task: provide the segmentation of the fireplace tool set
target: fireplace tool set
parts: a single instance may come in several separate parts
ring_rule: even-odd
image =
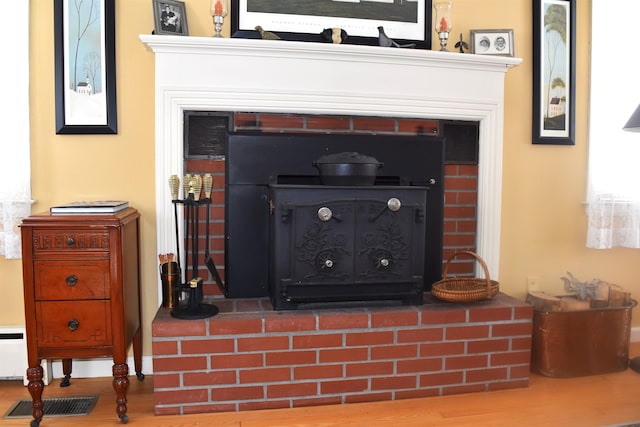
[[[182,274],[182,268],[180,256],[179,244],[175,262],[172,255],[166,258],[161,257],[161,262],[166,261],[161,267],[161,274],[163,289],[163,305],[171,308],[172,317],[183,319],[199,319],[211,317],[218,313],[218,309],[215,305],[203,303],[203,278],[198,275],[199,241],[199,219],[200,206],[204,206],[206,210],[206,235],[205,264],[219,285],[222,286],[222,282],[214,262],[209,253],[209,236],[211,193],[213,182],[212,175],[185,174],[183,181],[183,198],[179,200],[180,178],[173,174],[169,179],[169,184],[174,212],[176,240],[179,243],[178,219],[178,205],[182,205],[184,210],[185,249],[185,259],[184,278]],[[178,296],[181,292],[188,294],[186,301],[179,301]],[[204,199],[200,196],[204,191]]]

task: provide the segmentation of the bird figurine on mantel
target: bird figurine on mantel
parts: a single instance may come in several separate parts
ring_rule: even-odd
[[[463,40],[463,36],[461,32],[460,35],[460,39],[455,45],[456,48],[459,48],[459,52],[461,53],[465,53],[464,50],[465,49],[469,49],[469,45]]]
[[[255,30],[259,32],[262,39],[269,40],[280,40],[280,37],[272,32],[266,31],[260,26],[259,25],[255,27]]]
[[[382,26],[378,26],[379,36],[379,45],[383,47],[387,47],[408,48],[413,48],[417,45],[414,43],[404,44],[400,44],[395,41],[391,38],[387,36]]]

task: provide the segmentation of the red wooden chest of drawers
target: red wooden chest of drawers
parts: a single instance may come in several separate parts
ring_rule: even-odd
[[[61,385],[69,385],[73,358],[113,357],[113,386],[116,393],[116,412],[122,422],[127,423],[126,393],[129,386],[127,356],[128,348],[133,344],[135,370],[139,380],[144,378],[141,369],[142,344],[140,306],[140,259],[139,212],[131,207],[114,214],[98,215],[63,215],[37,214],[24,219],[21,226],[23,253],[23,274],[28,356],[28,388],[33,401],[33,426],[38,426],[44,414],[42,406],[43,378],[42,359],[62,359],[65,377]]]

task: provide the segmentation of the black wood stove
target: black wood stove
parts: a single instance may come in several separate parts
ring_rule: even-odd
[[[275,310],[329,307],[422,303],[422,293],[441,277],[443,204],[443,142],[441,138],[421,136],[310,135],[306,134],[230,134],[227,149],[225,219],[225,294],[231,298],[270,296]],[[356,152],[376,159],[382,164],[370,185],[354,180],[355,184],[321,180],[316,161],[323,156]]]

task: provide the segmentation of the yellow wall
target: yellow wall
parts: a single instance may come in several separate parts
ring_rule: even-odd
[[[640,272],[640,253],[636,250],[620,249],[601,251],[585,249],[586,220],[583,205],[587,160],[590,0],[577,0],[578,20],[576,146],[540,146],[531,144],[532,56],[532,2],[528,0],[454,0],[452,41],[457,41],[460,31],[469,41],[469,29],[514,28],[516,56],[523,58],[523,64],[508,72],[506,78],[504,170],[501,253],[499,277],[502,290],[523,299],[528,275],[540,277],[543,290],[561,293],[560,277],[570,271],[583,280],[598,278],[614,282],[631,290],[633,295],[640,295],[640,285],[636,279]],[[53,1],[31,0],[31,102],[32,184],[33,196],[38,202],[33,211],[45,211],[50,205],[76,199],[109,198],[129,200],[142,214],[142,272],[144,303],[143,308],[145,341],[144,354],[150,354],[150,325],[156,310],[157,257],[155,245],[154,184],[154,57],[138,39],[138,34],[149,34],[153,27],[151,0],[116,0],[118,135],[56,135],[54,125]],[[23,325],[21,275],[21,261],[7,261],[2,258],[0,264],[4,298],[0,299],[0,325]],[[207,0],[186,0],[190,35],[207,36],[213,33]],[[640,326],[640,318],[636,318],[633,325]]]

